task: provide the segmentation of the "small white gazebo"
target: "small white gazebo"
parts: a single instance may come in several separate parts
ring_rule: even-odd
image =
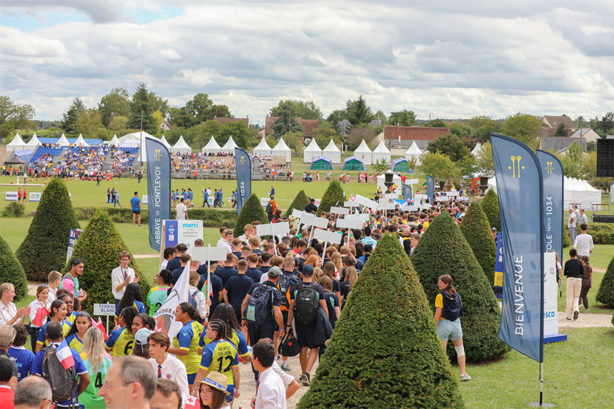
[[[64,134],[63,132],[61,136],[55,143],[62,147],[66,147],[70,146],[70,143]]]
[[[340,164],[341,162],[341,152],[334,142],[332,138],[326,147],[323,151],[322,156],[323,156],[329,159],[332,163],[336,164]]]
[[[25,145],[28,147],[35,148],[41,145],[41,143],[38,138],[35,132],[32,137],[28,143]]]
[[[11,151],[15,152],[24,150],[25,149],[27,145],[26,144],[18,133],[16,133],[16,134],[12,141],[8,143],[6,147],[7,151]]]
[[[472,155],[476,158],[478,158],[480,155],[482,147],[482,144],[478,142],[471,152]]]
[[[304,150],[304,163],[312,163],[313,159],[317,158],[321,156],[322,156],[322,150],[319,146],[313,137],[311,141],[308,145]]]
[[[164,135],[163,134],[160,140],[167,148],[168,149],[170,150],[171,148],[171,146],[166,139]]]
[[[189,145],[188,146],[181,134],[179,139],[176,143],[170,150],[174,153],[191,153],[191,149]]]
[[[281,137],[279,141],[276,145],[272,150],[272,156],[277,156],[284,157],[286,162],[287,163],[291,162],[291,151],[290,149]]]
[[[384,142],[384,140],[383,139],[373,151],[372,156],[372,161],[373,163],[382,162],[390,163],[391,161],[391,155],[390,151],[386,146]]]
[[[234,155],[235,149],[238,145],[235,142],[231,135],[230,137],[221,149],[221,152],[229,154]]]
[[[362,160],[362,161],[365,165],[369,165],[372,164],[372,155],[373,155],[371,150],[363,139],[359,146],[358,146],[354,152],[354,156]]]
[[[422,152],[415,141],[414,140],[412,144],[405,153],[405,159],[409,161],[409,160],[413,159],[416,161],[416,165],[420,165],[420,158],[422,154]]]
[[[79,135],[75,142],[74,141],[74,146],[84,147],[88,147],[89,145],[84,139],[81,133]]]
[[[201,152],[207,154],[215,154],[220,153],[221,149],[219,145],[213,136],[212,136],[207,143],[202,149]]]
[[[267,143],[264,137],[263,137],[258,145],[254,148],[253,153],[255,155],[261,156],[264,157],[270,157],[272,153],[272,149],[270,147]]]
[[[114,134],[113,138],[107,143],[109,146],[113,146],[115,147],[119,146],[119,141],[116,134]]]

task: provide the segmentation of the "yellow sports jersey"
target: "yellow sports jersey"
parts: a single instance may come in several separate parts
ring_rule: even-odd
[[[106,348],[111,351],[112,358],[131,355],[134,345],[134,335],[126,328],[120,328],[112,331],[106,343]]]
[[[203,325],[195,321],[190,321],[183,326],[177,335],[173,340],[173,347],[183,349],[181,350],[189,351],[187,355],[177,355],[177,358],[185,364],[187,375],[192,374],[197,372],[200,364],[201,358],[198,352],[199,339],[204,330]]]
[[[49,344],[45,337],[45,333],[46,327],[49,321],[46,323],[40,328],[37,339],[37,344],[43,345],[41,347],[45,347],[49,345]],[[63,320],[62,325],[62,329],[63,337],[65,338],[70,331],[72,324],[66,320]]]
[[[87,356],[83,351],[83,341],[79,338],[77,334],[76,333],[66,338],[66,342],[68,343],[69,347],[75,350],[80,354],[81,358],[85,361],[86,360]]]
[[[229,385],[234,385],[234,378],[232,368],[239,365],[237,348],[230,341],[226,340],[219,340],[217,341],[213,341],[204,347],[200,368],[209,371],[216,371],[222,373],[227,377]]]
[[[66,321],[67,321],[72,325],[76,319],[76,317],[78,313],[75,311],[74,310],[71,314],[66,317]]]
[[[231,338],[229,340],[235,347],[237,350],[240,358],[244,358],[249,355],[249,352],[245,338],[242,332],[233,329]],[[200,339],[199,343],[199,347],[202,349],[213,341],[206,336],[204,331]]]

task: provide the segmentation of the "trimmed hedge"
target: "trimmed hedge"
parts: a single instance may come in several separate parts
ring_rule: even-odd
[[[4,217],[19,217],[23,216],[25,209],[25,205],[21,203],[15,202],[10,202],[5,208],[2,213],[3,218]]]
[[[237,218],[235,210],[223,210],[204,208],[193,208],[188,210],[189,219],[203,220],[203,227],[217,227],[224,225],[233,228]],[[75,213],[79,220],[89,220],[99,210],[105,212],[114,223],[132,223],[132,212],[130,208],[107,208],[85,207],[75,208]],[[148,223],[148,210],[141,210],[141,219],[144,224]],[[174,208],[171,212],[171,218],[177,217]]]
[[[340,183],[336,180],[332,180],[324,194],[318,207],[317,215],[319,216],[323,213],[329,212],[332,206],[343,206],[344,200],[344,194],[343,189]]]
[[[300,190],[297,194],[293,201],[288,208],[284,214],[284,217],[287,218],[291,216],[293,208],[298,210],[304,211],[306,206],[310,203],[308,196],[305,194],[304,190]]]
[[[425,292],[433,311],[435,298],[438,293],[437,280],[440,275],[447,274],[452,276],[456,288],[461,296],[464,314],[461,320],[463,331],[463,341],[468,361],[476,362],[494,359],[503,355],[509,349],[498,337],[498,333],[501,315],[495,296],[488,281],[464,236],[449,214],[443,213],[434,219],[413,252],[411,260],[419,276]],[[455,351],[450,341],[448,351],[450,359],[455,359]]]
[[[492,236],[491,227],[485,214],[477,202],[473,202],[469,207],[460,225],[460,229],[466,239],[491,286],[494,282],[494,277],[496,258],[496,243]]]
[[[494,189],[489,189],[481,201],[480,204],[489,221],[491,227],[496,227],[497,231],[501,231],[500,213],[498,197]]]
[[[48,272],[55,270],[61,270],[66,261],[66,255],[70,230],[80,228],[65,185],[60,178],[53,178],[44,190],[35,214],[26,237],[18,249],[16,255],[30,280],[46,282]]]
[[[9,282],[14,284],[16,296],[15,297],[15,302],[27,294],[27,279],[23,268],[20,262],[14,255],[6,241],[0,236],[0,283]]]
[[[434,408],[464,407],[456,382],[436,334],[434,321],[425,295],[416,273],[395,236],[386,235],[381,240],[362,271],[351,292],[309,389],[298,404],[298,408]]]
[[[260,202],[260,200],[256,194],[252,194],[244,204],[238,217],[234,230],[235,237],[242,235],[244,231],[244,226],[253,222],[258,221],[264,224],[269,223],[268,218],[264,209]]]
[[[605,274],[602,280],[598,291],[596,296],[596,300],[601,303],[605,305],[609,308],[614,308],[614,256],[609,264]]]
[[[73,258],[81,258],[84,262],[84,273],[79,279],[80,287],[86,291],[88,295],[83,307],[92,313],[94,303],[113,303],[114,299],[111,289],[111,271],[119,265],[119,254],[123,251],[129,251],[121,236],[105,212],[100,211],[96,213],[80,236],[72,255]],[[143,279],[142,273],[131,254],[130,265],[141,279],[139,283],[143,297],[147,296],[150,286]],[[68,263],[63,271],[66,272],[70,269]]]

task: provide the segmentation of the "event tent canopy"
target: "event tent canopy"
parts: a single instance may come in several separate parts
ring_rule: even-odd
[[[354,156],[359,159],[366,165],[370,165],[372,162],[372,155],[373,155],[371,150],[363,139],[359,146],[358,146],[354,152]],[[345,162],[344,164],[344,170],[345,168]]]
[[[89,146],[85,141],[82,135],[83,134],[79,134],[79,136],[76,140],[73,145],[76,146],[85,147]]]
[[[32,137],[28,143],[26,145],[29,147],[36,147],[41,145],[41,143],[38,138],[35,132]]]
[[[186,143],[182,135],[181,134],[179,139],[171,149],[172,153],[191,153],[191,149],[189,145]]]
[[[254,148],[253,153],[254,155],[263,156],[263,157],[267,156],[271,156],[272,150],[268,144],[267,143],[264,137],[263,137],[258,145]]]
[[[285,158],[286,163],[292,162],[291,161],[291,151],[284,141],[281,137],[279,141],[276,145],[272,150],[272,156],[281,156]]]
[[[480,154],[482,146],[482,144],[478,142],[471,152],[472,155],[477,158]]]
[[[166,147],[170,151],[171,146],[166,139],[164,135],[163,134],[160,140]]]
[[[322,150],[317,143],[314,137],[313,139],[312,137],[311,141],[305,149],[304,152],[304,163],[313,163],[314,159],[319,157],[322,156]]]
[[[392,161],[391,168],[394,172],[408,172],[410,171],[407,160],[403,158],[398,158]]]
[[[415,160],[417,165],[421,164],[420,163],[420,157],[423,153],[420,149],[415,141],[414,140],[412,144],[405,153],[405,159],[409,161],[409,160],[413,159]]]
[[[118,145],[119,147],[119,141],[116,134],[114,134],[113,138],[108,142],[107,143],[108,145],[117,147]]]
[[[384,142],[384,140],[383,139],[373,151],[372,156],[372,163],[382,162],[389,163],[390,163],[391,159],[391,155],[390,151],[386,146]]]
[[[221,149],[221,148],[213,136],[212,136],[207,143],[202,149],[202,153],[209,154],[215,154],[220,153]]]
[[[65,147],[70,146],[70,143],[64,134],[63,132],[61,136],[55,143],[62,147]]]
[[[230,137],[221,149],[221,152],[229,154],[234,155],[235,149],[235,148],[239,146],[237,145],[231,135]]]
[[[323,151],[322,155],[330,159],[332,163],[336,163],[337,164],[341,163],[341,152],[334,142],[332,138],[326,147]]]
[[[345,170],[355,170],[364,171],[366,170],[364,162],[360,158],[353,156],[344,160],[343,166],[342,169]]]
[[[10,142],[6,145],[7,151],[20,151],[25,149],[26,148],[26,144],[18,133],[16,133],[16,134],[12,141]]]
[[[332,162],[329,158],[325,157],[316,157],[312,162],[310,166],[310,170],[332,170],[334,167]]]

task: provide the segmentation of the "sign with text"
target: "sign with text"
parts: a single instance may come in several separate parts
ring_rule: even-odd
[[[69,235],[66,263],[70,260],[78,239],[83,230],[78,229],[71,229]]]
[[[356,219],[349,219],[341,218],[336,221],[336,226],[339,228],[360,229],[362,229],[363,225],[363,221]]]
[[[8,201],[18,201],[18,192],[6,192],[5,196],[5,200]]]
[[[193,260],[198,260],[202,263],[209,261],[213,262],[226,260],[227,254],[227,249],[224,247],[193,247],[190,254]]]
[[[325,230],[317,229],[314,232],[314,238],[318,240],[323,242],[327,242],[333,244],[340,244],[342,239],[342,234],[338,232],[333,232]]]
[[[173,247],[180,243],[186,244],[189,250],[194,246],[194,242],[198,239],[203,239],[203,220],[164,220],[164,232],[164,242],[166,247]]]
[[[40,192],[31,192],[29,195],[29,201],[34,202],[39,202],[41,198],[42,193]]]
[[[349,220],[359,220],[363,222],[368,222],[370,218],[370,215],[368,214],[349,214],[345,216],[344,219]]]
[[[558,323],[557,300],[557,294],[558,286],[556,278],[556,260],[554,252],[546,252],[544,255],[544,321],[543,325],[544,331],[544,337],[558,335]]]
[[[359,207],[360,205],[360,204],[354,201],[348,201],[344,202],[344,207],[352,208]]]
[[[328,220],[323,218],[318,217],[312,214],[307,213],[303,213],[303,214],[300,219],[301,223],[305,225],[306,226],[313,226],[321,228],[327,228],[328,226]]]
[[[359,195],[357,195],[355,201],[361,205],[368,207],[375,210],[378,210],[379,206],[379,204],[373,200],[371,200],[363,196]]]
[[[142,197],[141,201],[143,205],[148,204],[148,197],[150,196],[146,195],[142,195]]]
[[[93,315],[98,316],[114,316],[116,312],[116,305],[114,304],[99,304],[95,303],[94,306]]]
[[[295,218],[301,218],[304,212],[300,210],[296,209],[292,209],[292,217]]]
[[[283,222],[281,223],[261,224],[256,226],[257,230],[257,236],[267,236],[272,235],[281,236],[285,236],[289,234],[289,222]]]
[[[340,207],[332,206],[330,209],[330,213],[340,215],[345,215],[349,214],[349,209],[344,207]]]

